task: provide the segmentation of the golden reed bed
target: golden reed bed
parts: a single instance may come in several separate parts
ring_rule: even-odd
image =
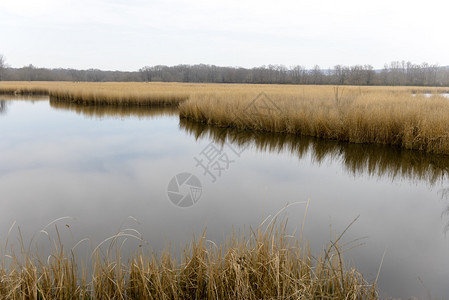
[[[63,82],[0,82],[0,93],[14,95],[49,95],[52,100],[84,105],[134,106],[176,106],[189,97],[188,89],[177,85],[167,84],[126,83],[85,83]]]
[[[8,242],[9,235],[1,249],[0,280],[0,299],[213,299],[249,299],[378,299],[376,284],[369,284],[358,271],[345,265],[342,256],[343,248],[339,246],[340,235],[324,249],[319,257],[313,257],[308,248],[300,239],[286,233],[285,224],[279,225],[272,221],[266,220],[267,225],[262,225],[246,234],[233,234],[220,245],[206,240],[205,233],[198,239],[193,238],[190,244],[184,247],[181,258],[177,258],[172,249],[163,252],[159,255],[141,250],[127,258],[120,252],[125,239],[142,239],[138,231],[121,232],[105,241],[111,241],[109,246],[103,242],[93,250],[87,266],[78,262],[75,248],[79,243],[71,249],[63,246],[60,241],[60,233],[56,227],[54,236],[52,255],[43,259],[32,253],[28,253],[22,242],[17,255]],[[46,235],[52,237],[47,228]]]
[[[245,130],[263,131],[312,136],[327,139],[356,143],[378,143],[442,154],[449,154],[449,99],[438,95],[428,98],[421,94],[413,96],[412,92],[421,91],[415,88],[384,88],[352,87],[338,88],[326,86],[289,87],[268,89],[262,95],[243,89],[239,92],[199,94],[190,97],[189,101],[180,104],[180,117],[221,127],[229,127]],[[429,90],[437,93],[437,88]]]
[[[179,106],[180,117],[215,126],[234,128],[241,130],[274,132],[317,137],[355,143],[377,143],[441,154],[449,154],[449,100],[439,94],[449,91],[449,88],[391,87],[353,87],[278,85],[211,84],[164,83],[81,83],[59,82],[0,82],[0,92],[12,94],[49,94],[53,100],[89,105],[142,106],[161,106],[168,105]],[[428,98],[423,93],[431,93],[435,96]]]

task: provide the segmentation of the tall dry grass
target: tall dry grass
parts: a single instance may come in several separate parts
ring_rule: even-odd
[[[181,102],[187,99],[189,95],[186,91],[185,87],[178,85],[165,84],[127,83],[84,83],[62,82],[0,82],[0,94],[19,95],[49,95],[54,101],[58,101],[86,105],[133,106],[176,106]]]
[[[139,234],[120,233],[110,239],[116,248],[109,246],[108,252],[101,251],[99,246],[93,250],[91,263],[92,273],[88,274],[88,267],[78,262],[74,248],[68,250],[62,245],[59,234],[53,242],[53,253],[46,259],[41,259],[35,254],[27,252],[22,242],[19,255],[10,249],[6,238],[6,245],[2,247],[0,271],[0,299],[7,299],[378,299],[378,293],[375,284],[368,284],[356,269],[346,266],[342,257],[343,248],[339,246],[340,235],[325,248],[319,257],[312,257],[310,250],[300,239],[287,234],[285,223],[270,222],[246,233],[233,234],[219,245],[207,240],[206,233],[185,246],[179,259],[170,248],[159,255],[141,250],[137,252],[128,259],[123,257],[119,240],[120,236],[140,238]]]
[[[440,154],[449,154],[449,99],[438,95],[443,92],[448,92],[448,88],[392,87],[349,87],[278,85],[151,83],[116,83],[20,82],[0,82],[0,93],[39,93],[46,91],[54,102],[59,101],[82,105],[141,106],[179,106],[180,118],[187,118],[198,122],[242,130],[261,131],[311,136],[354,143],[374,143],[398,146],[405,148]],[[425,97],[423,93],[434,93],[432,98]]]
[[[260,131],[312,136],[320,138],[356,143],[374,143],[398,146],[408,149],[414,149],[432,153],[449,154],[449,99],[436,94],[430,99],[421,94],[412,96],[412,92],[416,92],[417,88],[363,87],[352,87],[338,88],[326,86],[312,86],[302,87],[286,86],[282,92],[273,89],[261,94],[243,90],[192,95],[187,102],[180,104],[180,116],[199,122],[221,127],[235,128],[241,130]],[[436,88],[433,92],[440,91]]]

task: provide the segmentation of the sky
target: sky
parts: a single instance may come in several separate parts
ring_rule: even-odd
[[[317,64],[322,68],[330,68],[336,65],[370,64],[381,69],[385,63],[398,60],[445,65],[449,65],[449,43],[448,34],[449,22],[447,1],[404,1],[380,0],[376,1],[290,0],[265,1],[261,0],[192,1],[170,0],[0,0],[0,52],[10,67],[20,67],[31,64],[38,67],[135,71],[144,66],[161,65],[195,64],[199,63],[248,68],[269,64],[298,65],[310,68]]]

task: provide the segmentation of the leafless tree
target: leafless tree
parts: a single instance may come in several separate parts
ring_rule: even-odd
[[[403,61],[395,61],[385,65],[382,70],[376,70],[370,65],[355,65],[349,66],[337,65],[330,69],[322,69],[316,64],[311,70],[298,65],[288,67],[281,65],[265,65],[249,69],[240,67],[224,67],[204,64],[168,66],[164,65],[146,66],[134,72],[108,71],[103,71],[96,69],[83,70],[65,69],[54,69],[40,68],[30,65],[20,68],[6,67],[4,57],[0,55],[0,80],[21,81],[94,81],[98,82],[115,81],[148,81],[215,83],[244,83],[267,84],[321,84],[344,85],[405,85],[428,86],[449,86],[449,67],[442,67],[425,63],[419,64]]]
[[[1,53],[0,55],[0,81],[4,80],[3,79],[3,76],[4,70],[6,67],[5,59],[3,55]]]

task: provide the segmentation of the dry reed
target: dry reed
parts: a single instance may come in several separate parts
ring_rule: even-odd
[[[0,270],[0,299],[7,299],[378,299],[376,284],[368,284],[360,273],[353,268],[345,266],[342,256],[343,249],[338,246],[341,235],[331,242],[319,257],[313,257],[310,250],[301,240],[286,233],[286,223],[278,224],[272,221],[268,224],[249,231],[248,234],[232,234],[221,246],[206,240],[206,233],[197,239],[193,238],[190,244],[185,246],[180,260],[170,248],[159,255],[141,250],[130,257],[127,261],[123,260],[119,238],[125,236],[140,239],[140,234],[131,235],[122,232],[111,238],[111,244],[115,244],[115,252],[111,245],[105,255],[98,246],[92,253],[92,274],[88,275],[86,269],[78,263],[74,251],[64,249],[59,234],[54,242],[53,253],[47,260],[41,260],[35,255],[26,251],[22,244],[19,256],[9,249],[7,236],[5,248],[1,247],[2,255]]]
[[[176,106],[189,97],[184,88],[167,84],[124,83],[82,83],[60,82],[0,82],[0,94],[17,95],[49,95],[52,100],[57,101],[86,105],[90,105],[131,106]]]
[[[297,135],[303,135],[354,143],[374,143],[399,146],[405,148],[440,154],[449,154],[449,100],[439,93],[448,92],[448,88],[392,87],[350,87],[275,85],[152,83],[117,83],[19,82],[0,82],[0,93],[40,93],[45,90],[53,100],[85,105],[144,106],[179,106],[180,117],[216,126],[243,130],[273,132]],[[429,98],[422,95],[429,92],[434,96]]]
[[[390,88],[346,87],[343,91],[332,87],[309,86],[307,87],[285,87],[284,92],[272,91],[260,94],[248,92],[227,92],[192,95],[190,100],[180,105],[180,116],[202,123],[242,130],[272,132],[309,136],[354,143],[374,143],[398,146],[405,148],[440,154],[449,154],[449,99],[437,94],[430,98],[420,95],[412,96],[412,88]]]

